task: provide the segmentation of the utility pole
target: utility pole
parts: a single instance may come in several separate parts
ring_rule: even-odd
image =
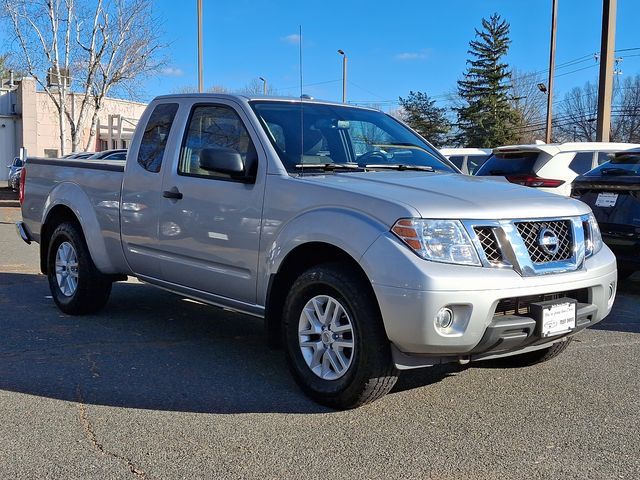
[[[266,96],[267,94],[267,80],[265,78],[261,77],[258,78],[263,82],[263,95]]]
[[[610,138],[611,114],[611,109],[613,89],[613,73],[615,58],[615,41],[616,19],[617,0],[603,0],[602,32],[601,39],[600,66],[598,97],[597,128],[596,133],[596,140],[600,142],[608,142]]]
[[[552,0],[552,16],[551,27],[550,50],[549,70],[547,100],[546,136],[545,143],[551,143],[552,139],[552,114],[553,96],[554,82],[555,60],[556,37],[557,21],[557,0]]]
[[[197,28],[198,68],[198,90],[201,94],[204,90],[203,83],[203,75],[202,40],[202,0],[197,0]]]
[[[343,57],[342,68],[342,103],[346,103],[347,80],[347,57],[344,51],[340,49],[339,48],[338,53]]]

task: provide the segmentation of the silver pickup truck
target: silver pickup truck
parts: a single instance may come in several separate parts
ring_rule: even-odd
[[[248,98],[241,95],[164,95],[151,102],[140,121],[125,162],[29,159],[23,171],[22,216],[17,228],[24,241],[40,243],[41,272],[47,275],[54,301],[64,313],[83,314],[99,311],[107,302],[113,282],[131,276],[180,295],[264,319],[270,345],[284,347],[292,375],[304,391],[316,401],[337,408],[351,408],[379,398],[393,387],[399,370],[440,364],[490,359],[514,365],[528,365],[550,359],[564,350],[575,333],[605,318],[615,299],[617,276],[615,257],[603,243],[590,208],[581,202],[506,183],[462,175],[430,143],[392,117],[375,110],[304,99]]]

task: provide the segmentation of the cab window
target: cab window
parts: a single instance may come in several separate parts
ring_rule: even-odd
[[[193,108],[182,144],[178,166],[178,171],[180,175],[210,178],[229,179],[231,175],[203,169],[200,161],[206,149],[226,149],[239,153],[247,172],[255,170],[257,163],[257,157],[256,150],[247,130],[238,114],[230,107],[222,105],[198,105]]]

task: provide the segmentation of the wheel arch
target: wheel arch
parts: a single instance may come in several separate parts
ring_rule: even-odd
[[[56,227],[66,221],[74,222],[79,229],[86,243],[93,261],[100,272],[107,274],[118,273],[110,260],[99,222],[91,200],[78,185],[69,182],[65,182],[56,186],[47,199],[43,213],[40,231],[40,255],[41,271],[46,274],[47,268],[47,257],[51,236]]]
[[[369,290],[368,294],[372,297],[379,311],[378,301],[370,281],[364,270],[355,258],[343,249],[329,243],[318,241],[303,243],[290,251],[284,258],[280,264],[278,271],[270,276],[267,291],[265,310],[265,328],[268,345],[272,348],[279,348],[283,345],[282,319],[281,315],[289,289],[298,276],[313,266],[329,263],[337,262],[350,268],[363,279]]]
[[[41,236],[40,247],[40,269],[42,273],[46,275],[48,272],[47,260],[51,236],[56,227],[61,224],[67,222],[73,223],[78,226],[83,234],[81,225],[76,215],[70,207],[62,204],[58,204],[51,208],[47,214],[46,218],[42,225],[40,236]]]

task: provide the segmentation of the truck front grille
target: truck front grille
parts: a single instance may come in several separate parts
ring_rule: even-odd
[[[492,264],[499,264],[504,263],[504,259],[495,235],[494,229],[491,227],[475,227],[474,230],[476,234],[488,261]]]
[[[573,244],[572,225],[570,220],[559,220],[557,221],[541,221],[519,222],[515,223],[516,227],[524,242],[533,263],[538,264],[556,261],[567,260],[571,258],[573,254]],[[542,246],[539,241],[540,234],[544,229],[548,229],[555,234],[558,240],[558,248],[555,253],[551,253]]]

